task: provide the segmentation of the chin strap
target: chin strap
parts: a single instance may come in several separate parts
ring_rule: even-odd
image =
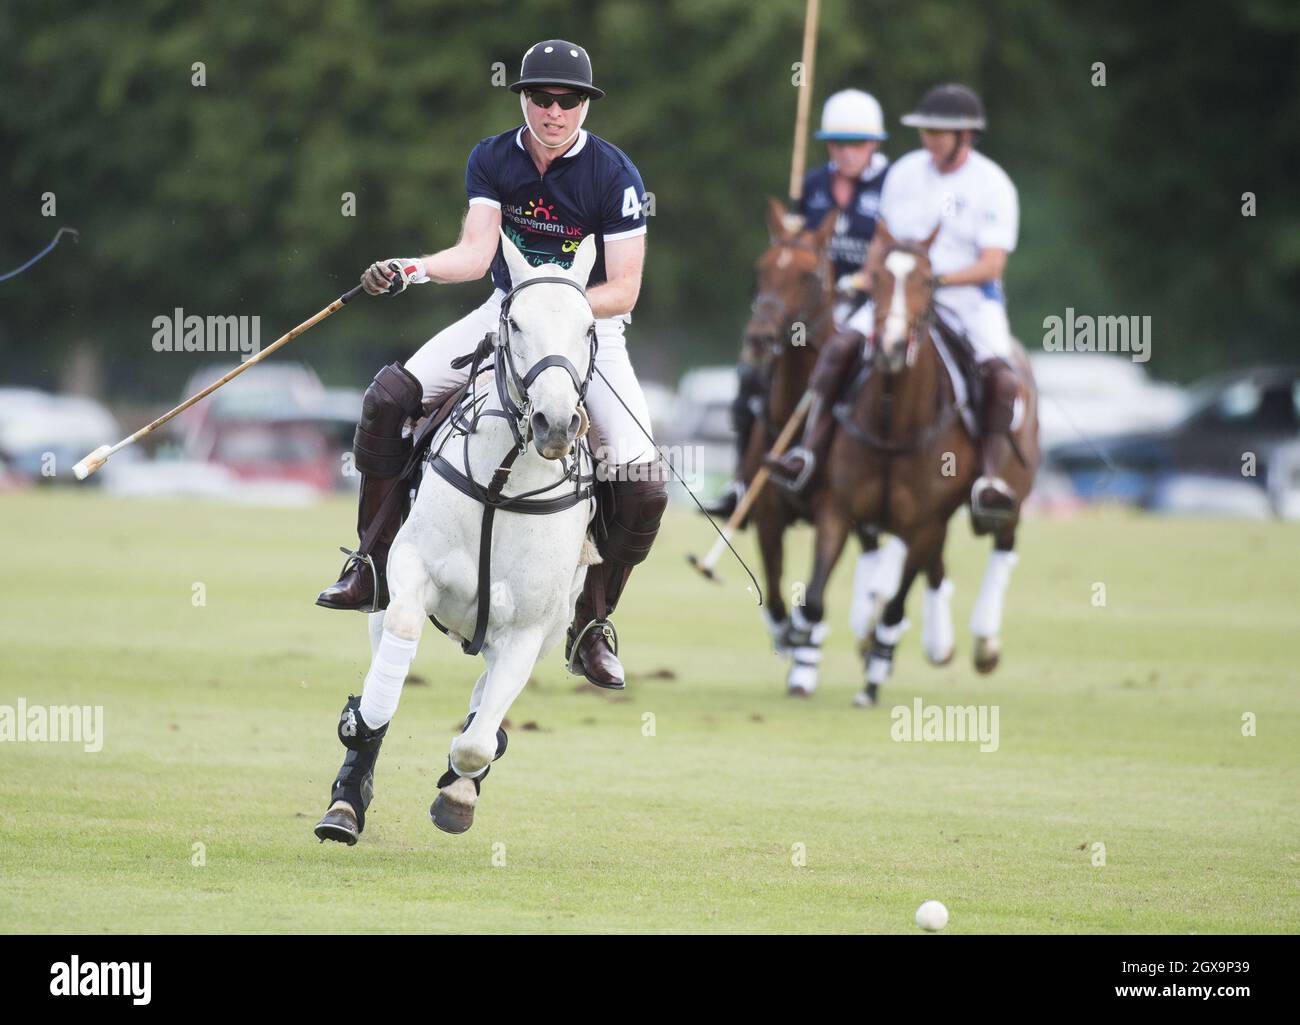
[[[585,98],[581,105],[581,112],[577,128],[570,136],[560,143],[552,144],[546,142],[532,130],[528,117],[528,107],[530,102],[525,93],[521,91],[519,95],[521,107],[525,120],[525,126],[536,141],[546,149],[562,149],[571,144],[580,132],[585,121],[590,108],[590,98]]]

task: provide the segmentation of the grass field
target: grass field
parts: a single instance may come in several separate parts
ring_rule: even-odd
[[[1008,603],[1004,665],[991,677],[974,675],[965,626],[987,549],[959,525],[950,544],[959,658],[944,670],[923,662],[918,627],[906,637],[881,709],[851,709],[860,674],[845,621],[850,558],[836,575],[823,688],[812,701],[791,701],[738,566],[723,564],[729,585],[717,589],[692,576],[682,556],[710,543],[705,525],[674,510],[649,563],[638,571],[617,620],[632,681],[623,697],[577,687],[553,652],[511,712],[511,748],[485,785],[474,829],[458,838],[435,831],[426,812],[479,666],[430,628],[377,768],[377,793],[359,846],[319,845],[311,835],[342,753],[333,730],[344,697],[358,688],[369,658],[362,617],[313,607],[315,591],[334,577],[355,512],[345,499],[303,510],[130,501],[66,489],[0,497],[7,544],[0,636],[0,703],[104,705],[104,750],[87,754],[79,744],[0,743],[0,930],[12,932],[661,931],[917,932],[911,916],[923,898],[940,898],[953,913],[948,932],[1296,932],[1300,777],[1300,529],[1295,525],[1145,519],[1115,511],[1025,526]],[[925,703],[998,705],[1001,745],[991,754],[970,743],[898,743],[890,738],[890,706]],[[792,566],[803,572],[812,535],[798,533]],[[1257,736],[1242,736],[1243,713],[1254,713]],[[1093,605],[1095,582],[1106,585],[1105,607]]]

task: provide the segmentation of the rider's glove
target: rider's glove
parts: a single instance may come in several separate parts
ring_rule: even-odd
[[[361,283],[366,292],[371,295],[395,295],[401,292],[411,283],[423,283],[429,280],[423,261],[416,259],[393,259],[374,263],[362,274]]]

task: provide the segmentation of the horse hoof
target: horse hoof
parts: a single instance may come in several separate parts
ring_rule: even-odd
[[[1000,641],[995,637],[982,637],[976,639],[974,658],[974,665],[977,671],[982,674],[987,674],[993,671],[999,663],[1001,652]]]
[[[863,708],[870,708],[878,706],[879,702],[879,688],[877,684],[871,683],[866,685],[863,691],[858,692],[854,697],[852,703],[854,707]]]
[[[955,648],[950,647],[945,654],[937,657],[927,651],[927,660],[933,665],[938,666],[945,666],[952,662],[955,654]]]
[[[787,687],[787,696],[791,698],[806,699],[813,697],[813,691],[801,686],[796,685]]]
[[[439,792],[430,808],[430,816],[435,826],[446,833],[460,834],[465,832],[472,826],[477,795],[473,780],[461,776]]]
[[[342,801],[337,801],[327,812],[316,826],[313,832],[322,843],[327,840],[344,843],[351,847],[358,842],[360,832],[355,814],[351,806]]]

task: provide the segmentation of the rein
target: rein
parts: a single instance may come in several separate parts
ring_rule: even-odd
[[[450,428],[428,456],[428,467],[457,490],[482,504],[476,623],[473,637],[462,640],[462,650],[469,655],[478,654],[484,642],[490,613],[492,528],[497,509],[529,515],[547,515],[564,511],[593,498],[595,473],[582,473],[583,462],[592,466],[591,454],[580,438],[562,464],[564,471],[559,480],[534,490],[508,496],[503,493],[517,458],[526,451],[531,435],[527,390],[542,371],[557,366],[565,368],[576,388],[581,408],[594,371],[597,343],[594,327],[589,331],[590,349],[589,364],[584,378],[563,355],[551,354],[538,361],[522,376],[518,373],[510,348],[510,307],[515,296],[529,285],[560,282],[576,289],[585,296],[585,290],[570,278],[554,276],[529,278],[513,287],[503,299],[497,332],[489,332],[474,351],[451,362],[454,369],[470,366],[470,389],[450,417]],[[453,436],[462,436],[464,467],[470,469],[470,440],[476,433],[482,417],[502,416],[509,426],[516,444],[504,455],[486,486],[456,467],[442,455],[442,450]],[[491,354],[499,409],[485,408],[488,396],[478,392],[478,378],[487,368],[482,365]],[[430,613],[429,619],[442,633],[450,635],[450,630]],[[571,483],[573,490],[543,498],[539,497]]]

